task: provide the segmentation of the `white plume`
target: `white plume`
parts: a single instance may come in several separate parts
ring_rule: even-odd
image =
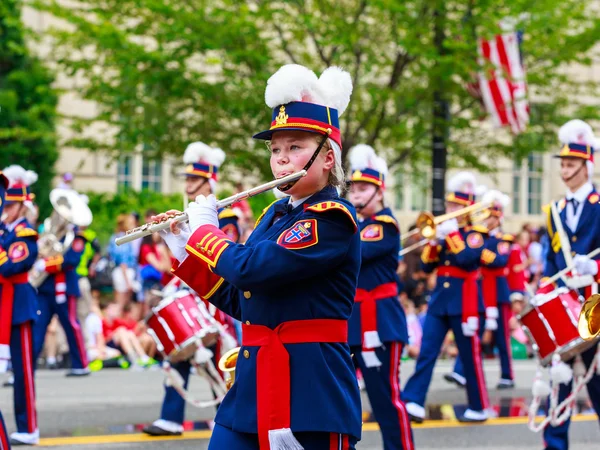
[[[348,156],[350,163],[351,170],[362,170],[368,168],[376,170],[386,176],[388,169],[386,161],[382,158],[377,156],[375,151],[371,146],[364,144],[358,144],[350,149]]]
[[[334,108],[338,111],[338,116],[342,115],[348,105],[352,91],[352,81],[349,73],[338,67],[330,67],[323,72],[319,79],[314,72],[304,66],[296,64],[289,64],[283,66],[268,79],[265,94],[265,101],[268,107],[274,108],[280,105],[298,101],[313,103]]]
[[[483,195],[482,201],[494,205],[499,205],[504,209],[510,204],[511,200],[509,196],[497,190],[490,190]]]
[[[324,105],[338,110],[338,116],[341,116],[345,111],[350,101],[350,98],[353,90],[352,79],[348,72],[339,67],[333,66],[326,69],[321,75],[318,81],[318,86],[324,98]]]
[[[219,148],[213,148],[199,141],[188,145],[183,156],[183,161],[185,164],[200,163],[200,162],[220,167],[225,159],[225,153]]]
[[[268,79],[265,94],[265,102],[270,108],[274,108],[280,105],[298,101],[304,101],[314,103],[321,103],[323,99],[316,93],[317,87],[318,79],[314,72],[304,66],[296,64],[289,64],[283,66],[274,74]]]
[[[475,175],[470,172],[463,171],[456,174],[450,178],[447,185],[448,191],[455,192],[460,192],[471,193],[475,194],[477,185]]]
[[[3,170],[4,175],[8,178],[9,182],[9,187],[18,184],[24,184],[30,186],[38,180],[38,176],[36,172],[30,170],[26,170],[22,167],[18,165],[11,165]]]
[[[592,128],[589,124],[579,119],[575,119],[567,122],[559,129],[558,136],[561,143],[566,144],[573,143],[583,145],[588,145],[593,147],[596,142]]]

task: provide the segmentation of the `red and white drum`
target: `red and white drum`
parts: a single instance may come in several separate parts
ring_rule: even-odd
[[[582,306],[576,291],[571,291],[565,287],[561,287],[547,293],[537,294],[518,317],[524,330],[532,341],[534,350],[538,356],[542,365],[546,366],[551,363],[554,354],[559,353],[563,361],[567,361],[594,345],[595,341],[584,341],[579,335],[577,324],[580,310]]]
[[[214,318],[211,316],[202,302],[198,302],[196,296],[188,291],[183,290],[161,300],[159,304],[153,308],[145,320],[148,327],[148,331],[155,341],[158,349],[168,361],[175,362],[191,358],[200,346],[212,346],[218,338],[219,334]]]

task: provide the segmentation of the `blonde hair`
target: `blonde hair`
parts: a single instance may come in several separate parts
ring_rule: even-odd
[[[333,186],[337,188],[342,188],[345,184],[345,175],[342,162],[342,154],[340,146],[334,141],[330,139],[327,139],[322,148],[321,151],[326,151],[330,149],[334,151],[334,158],[335,164],[333,168],[329,173],[328,184]],[[316,135],[316,141],[319,145],[324,137],[321,135]]]

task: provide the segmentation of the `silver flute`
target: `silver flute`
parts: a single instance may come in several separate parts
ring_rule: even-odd
[[[116,245],[121,245],[144,237],[163,230],[170,228],[171,224],[176,223],[187,222],[189,218],[187,213],[183,212],[178,214],[172,215],[163,220],[151,222],[127,231],[125,235],[115,240]],[[277,187],[291,183],[296,181],[307,175],[307,170],[303,170],[294,173],[231,196],[221,200],[217,201],[217,209],[224,208],[229,206],[237,202],[265,192]]]

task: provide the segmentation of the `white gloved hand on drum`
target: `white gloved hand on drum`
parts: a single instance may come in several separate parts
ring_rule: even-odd
[[[592,259],[585,255],[576,255],[573,260],[573,264],[575,267],[576,272],[580,275],[598,275],[598,265],[596,261]]]
[[[201,225],[212,225],[218,228],[219,226],[217,207],[215,196],[211,194],[207,198],[203,195],[197,196],[194,202],[190,203],[186,211],[189,218],[189,223],[192,233],[196,231]]]
[[[176,259],[181,263],[187,257],[187,253],[185,249],[188,240],[191,235],[191,231],[188,225],[182,222],[177,225],[180,233],[174,234],[169,229],[160,231],[162,237]]]
[[[459,230],[459,227],[457,219],[450,219],[443,222],[437,226],[436,231],[436,236],[438,240],[443,240],[450,234]]]
[[[592,285],[595,281],[593,275],[575,275],[577,276],[565,277],[565,283],[568,288],[572,290],[577,290]]]

